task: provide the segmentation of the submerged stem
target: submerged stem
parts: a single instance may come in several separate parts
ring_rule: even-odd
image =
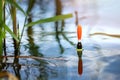
[[[13,30],[14,34],[18,37],[17,31],[18,33],[17,28],[17,22],[16,13],[17,15],[16,11],[16,7],[12,6],[11,11],[12,9],[12,13],[11,16],[12,14],[13,24]],[[15,55],[18,55],[18,42],[14,39],[13,38],[14,43]],[[13,2],[16,2],[16,0],[13,0]]]
[[[6,31],[4,26],[4,34],[5,32],[4,37],[4,55],[6,56],[7,55],[6,50]],[[4,5],[4,23],[6,23],[6,17],[5,12],[6,14],[5,9],[5,3]]]

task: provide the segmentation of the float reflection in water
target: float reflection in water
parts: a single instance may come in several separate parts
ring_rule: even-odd
[[[77,49],[78,59],[79,57],[78,62],[78,74],[81,75],[82,75],[83,71],[83,67],[82,58],[82,43],[80,42],[79,41],[77,45]]]

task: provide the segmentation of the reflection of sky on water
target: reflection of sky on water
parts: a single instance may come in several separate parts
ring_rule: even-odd
[[[83,37],[88,37],[86,36],[90,33],[99,32],[103,32],[111,34],[119,34],[119,13],[120,13],[119,9],[119,5],[116,4],[119,4],[119,1],[115,0],[110,0],[112,1],[106,0],[107,1],[101,0],[95,0],[91,1],[87,0],[77,0],[71,1],[73,0],[69,1],[65,0],[65,1],[63,0],[62,2],[63,8],[62,13],[67,14],[65,13],[70,13],[72,12],[74,16],[74,12],[75,10],[78,11],[79,15],[79,23],[82,24],[83,28]],[[54,10],[55,4],[52,0],[51,2],[44,1],[49,4],[43,9],[43,13],[42,14],[39,6],[40,5],[36,5],[32,12],[33,14],[34,12],[33,17],[34,15],[33,21],[35,20],[44,18],[54,16],[55,12]],[[76,29],[74,24],[75,20],[75,18],[73,18],[65,20],[66,24],[65,25],[65,29],[63,30],[68,31],[72,31],[76,32]],[[44,31],[53,31],[54,29],[54,23],[44,23],[46,24],[42,24],[38,25],[40,26],[38,29],[36,26],[35,31],[38,30],[36,31],[41,31],[41,27],[44,28],[45,28]],[[23,21],[25,20],[23,19],[21,19],[18,21],[22,23],[20,25],[22,26]],[[51,5],[54,7],[49,7]],[[37,11],[34,11],[35,10]]]
[[[120,34],[119,30],[117,29],[119,28],[120,14],[119,16],[120,12],[119,10],[120,4],[119,6],[120,1],[118,0],[110,0],[112,1],[106,0],[107,1],[103,0],[99,1],[101,0],[97,1],[99,2],[99,12],[100,18],[96,26],[97,27],[98,26],[101,30],[102,28],[104,33],[104,31],[112,34]]]
[[[117,76],[115,73],[117,68],[118,69],[117,65],[118,67],[120,63],[115,61],[120,60],[115,56],[120,54],[118,49],[120,45],[119,38],[114,38],[109,36],[103,35],[97,35],[91,36],[91,39],[87,38],[89,33],[93,33],[98,32],[113,34],[119,34],[118,28],[119,24],[118,21],[120,20],[116,19],[119,17],[117,8],[119,8],[115,5],[111,5],[112,3],[116,3],[116,1],[108,1],[108,0],[104,2],[105,1],[101,0],[103,1],[93,0],[97,2],[89,2],[88,0],[84,0],[87,2],[85,2],[81,0],[75,0],[67,3],[67,0],[65,1],[63,1],[63,9],[62,13],[68,13],[72,12],[74,15],[74,11],[76,10],[78,11],[79,19],[79,23],[83,25],[83,36],[82,41],[84,50],[83,53],[83,72],[82,76],[77,75],[77,64],[78,58],[75,49],[75,45],[73,47],[69,42],[65,41],[61,33],[59,34],[60,38],[60,41],[64,48],[64,53],[62,56],[65,57],[70,61],[65,62],[63,66],[61,63],[63,62],[56,62],[55,64],[59,66],[55,69],[58,70],[58,74],[56,78],[54,77],[56,79],[61,79],[61,77],[63,77],[62,79],[72,80],[73,79],[79,80],[80,79],[95,80],[99,79],[104,80],[111,80],[119,78],[119,73]],[[39,41],[40,38],[40,42],[37,42],[39,46],[40,44],[40,50],[44,55],[45,56],[61,56],[59,53],[60,53],[60,48],[57,43],[55,38],[56,37],[52,37],[55,35],[55,32],[51,33],[54,29],[51,28],[55,28],[51,26],[55,24],[52,23],[46,23],[41,26],[44,26],[45,28],[43,35],[46,35],[43,37],[40,33],[36,39],[37,40]],[[68,37],[69,40],[76,44],[77,42],[76,36],[75,18],[70,19],[66,20],[65,19],[66,24],[64,29],[65,33],[64,34]],[[34,35],[36,36],[39,32],[36,32]],[[115,62],[116,63],[115,66],[112,66],[114,63]],[[50,32],[48,36],[46,32]],[[74,32],[72,33],[66,33],[67,32]],[[74,2],[74,5],[72,5],[72,2]],[[112,13],[111,12],[114,7],[114,9]],[[61,73],[66,73],[62,75],[61,74]],[[107,77],[109,76],[114,76],[112,77]],[[113,69],[109,69],[112,67]],[[76,3],[77,5],[77,6],[75,5]],[[50,29],[48,28],[49,26],[50,28]],[[37,30],[36,28],[35,32]],[[116,16],[111,16],[114,15]],[[115,70],[114,67],[116,68]]]
[[[120,34],[119,29],[119,15],[120,13],[119,8],[120,4],[119,6],[120,1],[118,0],[91,0],[93,1],[87,0],[61,0],[63,5],[61,13],[65,14],[69,13],[73,13],[74,17],[70,19],[65,20],[65,26],[63,32],[63,33],[59,30],[60,31],[58,35],[56,34],[55,29],[55,23],[53,22],[36,25],[32,28],[33,32],[32,35],[34,36],[30,36],[35,40],[32,43],[37,47],[38,53],[40,53],[44,55],[44,57],[62,57],[68,60],[66,61],[52,61],[47,65],[51,68],[54,68],[53,71],[55,70],[55,74],[51,74],[50,71],[48,72],[49,76],[47,75],[48,79],[51,80],[80,80],[78,79],[87,80],[116,80],[119,78],[120,74],[119,67],[117,66],[120,66],[119,60],[120,52],[119,53],[120,46],[120,42],[118,37],[113,37],[106,35],[100,35],[102,34],[97,35],[89,36],[89,33],[93,34],[97,32],[112,34],[118,35]],[[78,11],[78,15],[79,21],[83,28],[83,33],[82,42],[84,50],[83,51],[83,58],[82,56],[83,64],[83,73],[81,76],[77,74],[78,57],[77,56],[76,49],[77,39],[75,21],[75,17],[74,10]],[[54,16],[55,14],[55,5],[54,0],[51,1],[47,0],[43,0],[42,4],[48,4],[46,5],[40,6],[38,2],[31,12],[33,17],[33,21],[44,18]],[[21,47],[21,55],[30,55],[28,47],[29,42],[28,40],[27,33],[25,30],[24,36],[24,40],[23,38],[22,43],[23,47]],[[33,68],[27,67],[25,66],[21,71],[21,73],[26,72],[24,71],[31,70],[27,73],[31,73],[38,76],[39,77],[40,72],[38,68],[34,67]],[[27,63],[32,64],[34,63],[39,64],[39,61],[34,61],[27,59],[29,60],[20,60],[21,63]],[[20,26],[24,25],[23,24],[24,18],[20,17],[18,21],[20,22]],[[61,55],[61,50],[60,43],[64,50],[62,54]],[[20,5],[25,9],[26,9],[25,3]],[[58,41],[55,36],[58,36],[60,40]],[[38,74],[34,74],[34,70],[37,71]],[[50,64],[55,63],[54,67]],[[34,77],[31,79],[36,79],[35,76],[31,76]],[[24,15],[20,13],[18,16]],[[26,78],[28,76],[22,76]],[[11,50],[8,52],[12,52]]]
[[[93,1],[89,1],[89,0],[73,0],[77,2],[73,2],[73,3],[72,2],[69,2],[69,4],[66,4],[66,6],[65,7],[69,8],[70,5],[72,5],[72,8],[70,8],[71,10],[68,11],[68,12],[74,12],[75,10],[77,10],[79,14],[79,22],[80,24],[83,24],[83,30],[85,26],[85,33],[82,34],[86,34],[87,32],[91,32],[93,33],[98,31],[100,31],[100,32],[106,32],[106,33],[110,33],[110,34],[120,34],[119,32],[119,29],[118,28],[119,28],[119,22],[120,20],[119,20],[119,17],[120,17],[119,15],[120,11],[119,11],[119,7],[120,7],[119,3],[120,3],[120,1],[117,0],[111,0],[110,2],[109,0],[93,0]],[[87,27],[87,29],[89,29],[89,30],[86,30],[86,27]],[[91,30],[91,31],[88,31]],[[64,13],[64,11],[63,12]],[[63,8],[64,9],[64,8]],[[85,8],[85,9],[84,9]],[[91,29],[92,28],[92,29]],[[94,29],[95,28],[95,29]]]

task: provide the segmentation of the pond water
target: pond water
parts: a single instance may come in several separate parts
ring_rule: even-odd
[[[6,62],[7,63],[2,63],[2,67],[0,71],[5,70],[11,73],[16,76],[21,80],[119,80],[120,78],[120,50],[120,31],[119,33],[120,25],[119,23],[120,19],[120,13],[119,9],[120,5],[119,6],[120,1],[118,0],[91,0],[93,1],[87,0],[34,0],[32,8],[29,9],[30,18],[28,19],[28,23],[36,20],[51,17],[57,15],[71,13],[73,14],[73,18],[67,19],[63,21],[53,22],[36,25],[32,27],[26,28],[25,29],[24,34],[22,40],[20,54],[22,56],[32,56],[30,57],[18,58],[14,59],[13,57],[9,57]],[[76,49],[77,43],[78,43],[76,31],[76,18],[75,11],[79,12],[78,13],[78,23],[82,25],[83,31],[83,33],[81,42],[83,50],[82,53],[82,58],[79,59]],[[14,49],[12,48],[11,39],[12,39],[8,34],[7,45],[7,54],[9,55],[13,55]],[[17,14],[20,27],[20,31],[21,30],[24,23],[24,17],[22,13],[18,11],[18,14]],[[23,1],[19,3],[23,8],[23,9],[27,11],[28,9],[29,4],[29,0],[23,0]],[[14,63],[12,62],[17,61]]]

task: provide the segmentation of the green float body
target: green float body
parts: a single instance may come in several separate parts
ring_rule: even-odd
[[[82,49],[83,51],[82,47],[82,43],[80,42],[78,42],[77,47],[77,53],[79,58],[83,57],[82,56]]]

